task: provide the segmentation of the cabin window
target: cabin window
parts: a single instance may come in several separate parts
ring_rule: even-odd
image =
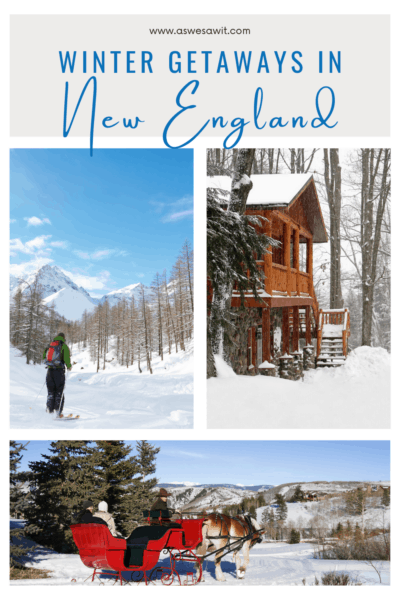
[[[273,238],[275,239],[281,243],[280,247],[273,247],[272,252],[272,262],[276,264],[283,265],[284,263],[283,242],[283,236],[279,238],[275,237]]]
[[[300,236],[299,261],[299,270],[303,272],[307,272],[307,240],[304,236]]]
[[[280,247],[272,247],[272,262],[279,265],[284,265],[284,249],[283,245],[284,237],[284,230],[283,223],[277,220],[273,220],[272,225],[272,238],[275,240],[280,242]]]

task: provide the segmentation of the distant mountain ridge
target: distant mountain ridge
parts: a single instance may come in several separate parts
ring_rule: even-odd
[[[257,492],[260,491],[265,491],[274,487],[273,485],[258,485],[248,486],[236,484],[189,484],[188,487],[199,488],[222,488],[242,490]],[[169,488],[181,488],[186,485],[183,483],[158,483],[156,488],[162,488],[160,487]]]
[[[90,313],[97,305],[102,304],[107,300],[112,307],[119,301],[124,298],[129,299],[137,293],[140,283],[134,283],[114,291],[109,292],[100,298],[94,298],[82,287],[76,284],[57,266],[46,265],[37,269],[24,278],[24,282],[20,283],[20,279],[12,275],[10,277],[10,293],[13,297],[20,289],[23,294],[33,282],[36,276],[39,275],[40,283],[44,290],[44,297],[43,302],[48,305],[54,304],[55,311],[68,320],[79,320],[86,309]],[[146,295],[150,294],[150,288],[144,286]]]

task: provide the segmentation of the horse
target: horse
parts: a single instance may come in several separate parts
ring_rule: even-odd
[[[233,548],[232,557],[236,564],[236,575],[238,579],[243,579],[249,562],[249,550],[257,543],[261,543],[263,530],[261,530],[256,520],[249,516],[244,516],[230,517],[223,514],[213,513],[206,515],[202,528],[202,542],[196,548],[196,553],[200,560],[201,565],[203,565],[204,557],[211,546],[214,546],[217,551],[215,555],[215,571],[217,581],[224,582],[226,580],[221,567],[221,560],[225,552],[229,549],[231,544]],[[242,566],[239,554],[240,549],[243,551],[244,561]],[[249,538],[242,543],[239,541],[245,537]],[[199,566],[195,564],[197,575],[198,576]],[[205,581],[203,575],[201,581]]]

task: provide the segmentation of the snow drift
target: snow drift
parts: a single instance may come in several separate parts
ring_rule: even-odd
[[[216,362],[218,377],[209,379],[207,387],[208,428],[296,428],[390,428],[390,354],[384,349],[363,346],[356,349],[351,353],[343,366],[332,368],[320,368],[305,372],[304,381],[295,382],[282,379],[262,376],[238,376],[218,357]]]

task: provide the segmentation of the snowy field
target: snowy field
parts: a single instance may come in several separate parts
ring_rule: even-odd
[[[209,379],[207,386],[208,427],[228,429],[245,428],[249,429],[270,428],[336,428],[340,429],[363,428],[377,429],[390,427],[390,355],[385,349],[364,346],[356,349],[351,353],[343,366],[332,368],[328,367],[307,371],[303,381],[296,382],[259,375],[254,377],[236,375],[233,371],[220,357],[216,357],[218,377]]]
[[[345,572],[364,585],[379,585],[379,577],[372,567],[360,561],[319,560],[314,558],[314,545],[307,543],[292,545],[280,542],[271,544],[265,543],[256,545],[250,552],[250,562],[244,580],[236,580],[236,568],[230,557],[226,556],[222,561],[222,569],[226,578],[226,583],[217,582],[215,578],[215,564],[210,560],[204,563],[204,572],[205,582],[199,586],[214,585],[222,587],[229,585],[237,586],[256,585],[302,585],[303,578],[310,585],[325,572],[330,571]],[[106,577],[93,581],[85,581],[90,575],[92,571],[81,563],[79,555],[59,554],[39,546],[27,559],[26,566],[52,571],[49,579],[17,580],[11,581],[11,585],[63,585],[76,586],[85,585],[96,586],[102,583],[113,586],[113,582]],[[375,563],[381,575],[383,585],[390,585],[390,563],[385,561]],[[178,570],[183,580],[185,580],[185,573],[194,571],[192,565],[179,565]],[[168,567],[169,559],[165,558],[159,562],[159,566]],[[126,573],[125,578],[129,579],[130,574]],[[18,526],[14,520],[13,527]],[[157,586],[163,587],[160,581]]]
[[[96,365],[90,361],[88,350],[78,352],[75,348],[71,349],[72,355],[71,360],[77,363],[67,375],[64,414],[80,415],[80,419],[69,421],[55,421],[53,416],[45,412],[47,392],[45,384],[46,370],[42,365],[28,366],[18,350],[12,347],[10,357],[10,423],[12,428],[51,428],[58,427],[63,429],[104,428],[128,428],[132,429],[145,428],[193,428],[193,349],[189,348],[186,353],[181,352],[167,355],[162,362],[157,356],[152,364],[153,374],[147,373],[146,364],[142,364],[142,374],[138,372],[137,364],[128,368],[106,362],[106,369],[96,373]]]

